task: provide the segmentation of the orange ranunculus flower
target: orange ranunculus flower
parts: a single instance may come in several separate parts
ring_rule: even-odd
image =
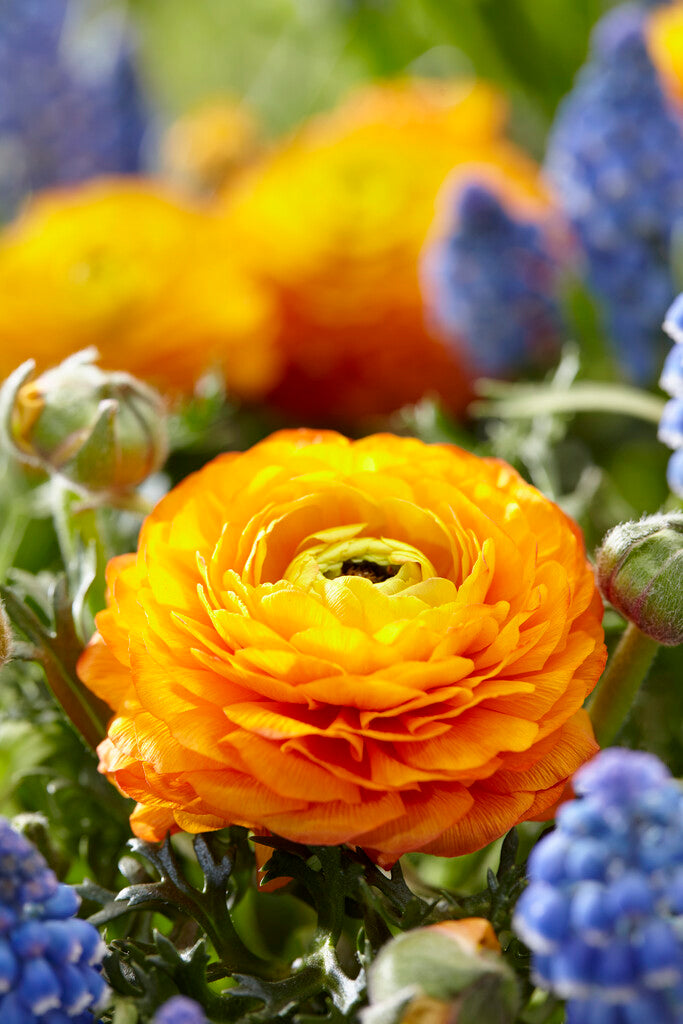
[[[370,86],[335,111],[313,118],[290,139],[271,151],[224,194],[226,236],[239,248],[255,274],[272,288],[281,308],[278,342],[287,368],[271,399],[298,418],[354,423],[372,415],[387,413],[428,393],[438,393],[451,410],[462,413],[469,399],[472,374],[466,346],[446,345],[428,325],[420,284],[420,252],[434,221],[438,189],[455,166],[468,179],[494,180],[510,204],[537,208],[547,202],[535,163],[503,137],[504,106],[499,96],[483,83],[419,81]]]
[[[143,524],[138,553],[115,558],[109,565],[109,607],[97,617],[98,632],[78,663],[82,680],[116,712],[100,749],[101,768],[122,791],[139,801],[131,820],[135,834],[154,841],[171,828],[199,831],[235,823],[313,844],[355,843],[385,865],[414,849],[450,856],[478,849],[521,820],[542,817],[556,803],[570,775],[597,750],[583,702],[600,675],[605,657],[601,624],[602,608],[578,529],[563,513],[502,461],[479,458],[455,447],[378,434],[352,443],[336,433],[299,430],[278,433],[246,452],[224,454],[174,488]]]
[[[42,370],[77,350],[93,345],[100,351],[103,368],[128,371],[171,393],[191,392],[193,384],[209,367],[223,369],[231,392],[245,398],[260,397],[276,378],[278,358],[274,344],[274,308],[269,296],[240,267],[222,242],[216,246],[215,220],[200,209],[180,202],[151,182],[125,179],[96,181],[83,186],[42,194],[0,237],[0,379],[24,359],[34,357]]]

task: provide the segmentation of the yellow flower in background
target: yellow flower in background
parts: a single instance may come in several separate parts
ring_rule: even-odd
[[[520,821],[542,817],[552,810],[572,773],[597,750],[584,704],[604,666],[602,606],[577,526],[501,460],[482,459],[455,447],[378,434],[353,443],[336,433],[300,430],[277,433],[246,452],[224,454],[184,481],[164,498],[142,526],[138,552],[113,559],[108,568],[108,608],[96,617],[98,632],[78,663],[80,677],[115,713],[100,750],[101,768],[122,791],[139,802],[130,824],[143,839],[160,840],[169,828],[197,832],[234,823],[306,843],[359,845],[385,866],[409,850],[454,855],[479,849]]]
[[[656,7],[649,15],[647,36],[649,53],[659,73],[666,92],[671,100],[678,104],[683,103],[683,3],[677,2]]]
[[[427,324],[419,280],[419,255],[428,232],[433,229],[437,192],[454,167],[470,181],[473,175],[494,181],[512,203],[537,205],[546,201],[534,162],[501,136],[505,112],[501,99],[488,86],[466,82],[407,81],[367,87],[334,112],[316,117],[257,164],[223,195],[225,225],[257,277],[274,289],[282,311],[278,341],[286,366],[285,376],[271,397],[289,412],[305,418],[355,422],[377,413],[386,413],[431,391],[440,394],[451,410],[462,411],[469,397],[471,367],[454,344],[447,348]]]
[[[258,121],[245,105],[227,96],[204,103],[173,122],[167,130],[162,141],[162,163],[165,175],[178,186],[195,193],[213,193],[228,182],[232,175],[252,161],[261,151],[264,145]]]
[[[247,398],[260,397],[276,378],[278,361],[273,342],[274,312],[269,295],[242,270],[223,239],[217,240],[214,220],[202,210],[180,202],[153,183],[138,179],[96,181],[81,187],[42,194],[0,237],[0,377],[6,376],[21,361],[31,356],[42,370],[79,349],[96,346],[105,369],[126,370],[171,393],[190,392],[197,379],[209,368],[223,369],[230,393]]]

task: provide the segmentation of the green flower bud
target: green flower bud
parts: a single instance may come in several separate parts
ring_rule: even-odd
[[[512,1024],[519,1007],[519,991],[514,973],[500,955],[500,948],[489,923],[481,918],[460,921],[450,921],[400,934],[385,945],[368,969],[368,991],[370,1006],[361,1013],[363,1024]]]
[[[674,646],[683,642],[683,513],[673,512],[646,517],[640,521],[619,524],[607,534],[597,555],[598,581],[604,597],[626,618],[635,624],[641,632],[663,645]]]
[[[93,349],[87,349],[68,358],[56,367],[30,380],[36,366],[33,360],[24,363],[5,381],[0,398],[0,419],[4,436],[17,458],[28,464],[62,476],[77,488],[92,493],[120,494],[132,490],[163,464],[167,454],[167,437],[165,409],[161,395],[125,372],[104,372],[93,363],[98,353]]]

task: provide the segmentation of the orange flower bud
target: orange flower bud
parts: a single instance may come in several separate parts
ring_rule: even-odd
[[[496,1024],[511,1024],[519,1005],[519,993],[514,973],[500,955],[500,946],[489,922],[485,919],[474,918],[457,921],[449,921],[397,935],[382,948],[367,972],[370,1007],[362,1013],[363,1024]]]

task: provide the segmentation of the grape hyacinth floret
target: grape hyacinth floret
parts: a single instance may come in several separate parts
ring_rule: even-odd
[[[98,174],[134,173],[141,170],[141,149],[147,121],[129,41],[123,23],[112,10],[95,18],[85,5],[66,0],[4,0],[0,28],[0,218],[10,217],[26,194],[42,188],[78,182]]]
[[[546,363],[558,349],[561,335],[561,321],[556,292],[558,267],[540,225],[512,216],[494,192],[483,184],[471,183],[457,192],[452,230],[426,250],[424,266],[424,284],[428,308],[445,335],[467,346],[467,354],[478,372],[498,376],[514,373],[530,365]]]
[[[174,996],[161,1006],[154,1018],[153,1024],[207,1024],[207,1019],[200,1005],[193,1000],[183,996]]]
[[[556,830],[538,843],[528,860],[529,886],[522,895],[515,911],[514,928],[533,953],[533,975],[537,984],[568,1000],[568,1024],[634,1024],[639,1021],[677,1024],[683,1017],[683,793],[662,762],[652,754],[614,748],[605,750],[577,772],[573,781],[577,798],[559,808]]]
[[[97,929],[85,921],[74,918],[81,900],[70,886],[60,883],[39,852],[4,819],[0,819],[0,1020],[5,1024],[91,1024],[95,1019],[90,1009],[102,1001],[106,987],[100,972],[104,946]]]
[[[672,229],[683,213],[683,130],[680,122],[666,98],[646,44],[647,11],[630,3],[616,8],[600,21],[593,35],[590,58],[560,109],[549,143],[546,168],[559,200],[574,229],[584,254],[588,282],[604,308],[606,324],[620,363],[635,381],[650,382],[658,370],[664,350],[660,315],[675,295],[670,263]]]
[[[683,497],[683,294],[677,297],[667,312],[664,323],[664,329],[675,342],[665,361],[659,383],[661,388],[671,396],[671,400],[665,405],[659,424],[658,437],[661,442],[674,450],[667,467],[667,480],[671,491],[679,497]]]

